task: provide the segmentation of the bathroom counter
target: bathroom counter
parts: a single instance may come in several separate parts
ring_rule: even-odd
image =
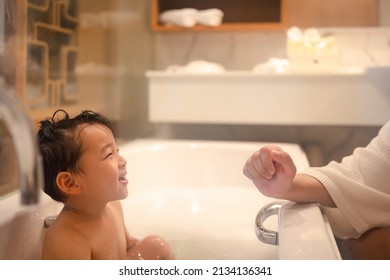
[[[249,71],[230,71],[223,74],[195,74],[169,73],[162,71],[148,71],[146,75],[149,83],[149,121],[160,123],[257,124],[274,125],[284,124],[297,125],[344,125],[381,126],[390,119],[390,80],[385,77],[390,77],[389,67],[367,69],[362,71],[339,73],[260,74]]]

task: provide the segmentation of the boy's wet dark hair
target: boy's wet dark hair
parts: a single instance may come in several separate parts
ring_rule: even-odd
[[[112,126],[108,119],[98,113],[86,109],[72,119],[66,111],[60,109],[55,112],[51,118],[41,121],[38,133],[38,141],[41,154],[43,159],[44,175],[44,191],[53,199],[60,202],[64,202],[68,197],[57,187],[56,178],[59,173],[65,171],[74,173],[83,172],[79,166],[79,161],[83,152],[82,148],[82,133],[80,133],[86,125],[100,124],[108,128],[114,134]]]

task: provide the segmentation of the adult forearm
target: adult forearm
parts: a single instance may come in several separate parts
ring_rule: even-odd
[[[322,183],[313,177],[305,174],[297,174],[292,182],[292,186],[288,192],[286,193],[284,198],[293,201],[305,203],[311,203],[315,202],[327,207],[336,207],[335,203]]]

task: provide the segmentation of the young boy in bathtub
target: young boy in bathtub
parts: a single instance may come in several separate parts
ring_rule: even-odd
[[[362,259],[390,259],[390,121],[381,128],[376,137],[365,147],[355,149],[352,155],[343,158],[340,163],[333,161],[322,167],[312,167],[298,174],[292,158],[277,145],[267,145],[256,151],[249,157],[243,168],[243,173],[254,183],[261,193],[266,196],[300,202],[317,202],[326,207],[325,210],[330,221],[335,234],[340,238],[341,252],[345,254],[345,258]]]
[[[162,238],[155,236],[150,236],[140,240],[130,236],[125,226],[120,200],[128,196],[126,172],[126,161],[119,153],[111,125],[108,120],[98,113],[86,110],[71,119],[64,110],[59,110],[54,113],[52,118],[40,122],[40,128],[38,132],[38,139],[44,166],[44,191],[55,200],[63,203],[64,207],[55,220],[45,233],[42,249],[42,259],[150,259],[159,260],[171,258],[169,245]]]

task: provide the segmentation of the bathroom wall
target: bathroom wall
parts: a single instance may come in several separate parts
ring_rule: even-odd
[[[389,15],[390,11],[390,1],[386,0],[380,0],[380,25],[383,26],[390,26],[390,19]]]
[[[78,68],[79,86],[82,92],[92,93],[91,102],[95,99],[103,99],[105,105],[100,111],[112,120],[116,128],[117,136],[124,139],[130,139],[145,135],[153,134],[153,125],[147,122],[147,82],[144,75],[145,71],[154,67],[154,36],[149,27],[150,1],[138,0],[114,0],[110,1],[100,0],[79,0],[78,4],[80,20],[80,44],[81,48]]]
[[[196,32],[170,33],[157,33],[155,48],[155,69],[162,70],[173,64],[184,65],[193,60],[205,60],[221,64],[228,70],[250,70],[257,64],[266,62],[270,57],[286,58],[286,34],[282,32],[252,32],[227,32],[215,33],[211,32],[203,33]],[[366,145],[377,133],[380,127],[320,127],[286,126],[223,125],[179,124],[161,124],[156,126],[156,137],[240,140],[255,141],[269,141],[296,142],[301,144],[309,151],[313,165],[319,165],[334,159],[339,161],[343,156],[352,152],[355,147]],[[383,0],[381,4],[380,21],[381,27],[375,28],[328,28],[318,29],[322,33],[331,33],[335,38],[338,47],[341,51],[343,65],[347,68],[360,68],[370,66],[390,66],[390,24],[386,15],[390,14],[390,1]]]
[[[122,92],[122,96],[119,108],[121,112],[121,120],[118,127],[120,136],[127,139],[150,135],[154,133],[154,125],[149,122],[147,117],[148,111],[147,81],[145,77],[145,72],[150,69],[154,69],[155,53],[155,34],[150,31],[150,1],[138,0],[117,0],[117,9],[121,11],[131,11],[137,16],[134,21],[130,26],[125,26],[118,30],[117,51],[117,57],[119,64],[123,66],[127,71],[128,75],[121,77],[119,90]]]
[[[286,36],[284,32],[225,32],[193,33],[189,32],[177,33],[153,33],[150,28],[150,1],[140,0],[77,0],[80,19],[79,31],[79,45],[80,49],[77,68],[78,86],[82,96],[82,102],[90,109],[98,108],[114,122],[118,137],[125,140],[141,137],[190,138],[204,139],[297,142],[316,151],[321,150],[324,154],[324,160],[320,156],[313,163],[337,159],[351,151],[355,146],[364,145],[377,133],[379,127],[301,127],[279,126],[225,125],[202,125],[198,124],[184,125],[157,124],[148,122],[148,87],[145,72],[149,70],[163,69],[172,64],[184,64],[196,58],[221,63],[227,70],[247,70],[271,57],[286,57]],[[390,14],[390,0],[381,0],[381,28],[361,29],[338,29],[326,30],[334,33],[338,43],[343,50],[343,59],[347,66],[386,65],[390,64],[389,46],[390,36],[390,22],[387,15]],[[98,99],[99,107],[94,105]]]

